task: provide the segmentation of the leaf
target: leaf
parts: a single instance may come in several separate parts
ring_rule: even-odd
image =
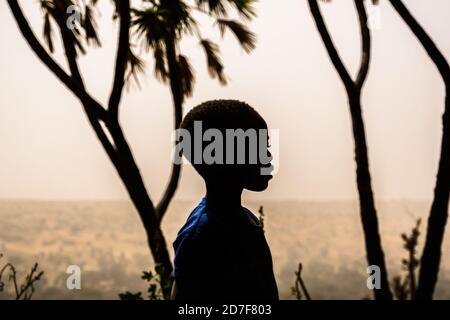
[[[125,75],[125,81],[127,85],[129,85],[132,77],[135,81],[138,87],[140,86],[139,80],[138,76],[145,73],[145,63],[138,55],[134,53],[131,47],[132,46],[129,46],[127,55],[127,59]]]
[[[219,55],[219,49],[218,45],[206,39],[202,39],[200,43],[204,50],[207,60],[208,71],[211,77],[213,78],[217,77],[220,83],[224,85],[228,82],[227,81],[223,72],[224,68],[223,64]]]
[[[43,33],[44,39],[51,53],[55,52],[54,51],[54,47],[52,38],[53,36],[53,32],[50,19],[50,15],[47,11],[44,16],[44,22]]]
[[[223,0],[197,0],[196,2],[199,7],[201,8],[205,8],[207,7],[209,12],[214,14],[220,17],[225,17],[226,15],[226,11]]]
[[[91,42],[94,46],[99,47],[101,46],[101,42],[98,35],[97,30],[97,24],[93,13],[93,9],[88,5],[85,10],[85,14],[82,23],[82,27],[84,28],[86,41],[89,45]]]
[[[166,84],[169,78],[169,73],[167,69],[167,66],[165,58],[165,53],[164,49],[160,46],[157,46],[154,50],[154,60],[155,58],[154,73],[155,77],[160,81]]]
[[[235,20],[217,19],[217,23],[222,36],[224,36],[226,29],[230,29],[234,35],[235,35],[243,49],[249,54],[256,46],[256,34],[248,30],[246,26]]]
[[[141,278],[144,280],[151,281],[153,277],[153,275],[152,271],[143,271]]]
[[[187,57],[183,56],[184,55],[179,55],[178,58],[179,69],[183,87],[183,94],[188,97],[192,96],[194,83],[195,83],[195,78],[193,69]]]
[[[156,48],[162,44],[166,35],[166,28],[158,13],[157,9],[152,7],[142,10],[132,9],[133,18],[131,22],[131,26],[135,27],[137,36],[143,41],[146,49],[152,48]]]
[[[250,20],[254,17],[256,17],[256,11],[253,5],[256,1],[254,0],[228,0],[231,4],[235,6],[240,16],[245,19]]]

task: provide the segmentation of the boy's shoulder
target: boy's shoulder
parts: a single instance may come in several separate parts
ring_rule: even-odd
[[[214,219],[211,219],[207,213],[206,204],[206,200],[204,197],[197,206],[189,215],[187,220],[183,226],[178,232],[174,245],[175,251],[179,247],[182,242],[192,242],[208,234],[214,234],[219,230],[219,226]]]
[[[205,199],[203,199],[195,209],[189,214],[187,221],[179,231],[173,245],[175,253],[174,262],[174,273],[175,277],[179,277],[187,272],[192,268],[194,264],[205,259],[211,259],[218,252],[223,252],[223,247],[222,243],[224,239],[220,226],[216,224],[214,220],[209,217],[207,213]]]

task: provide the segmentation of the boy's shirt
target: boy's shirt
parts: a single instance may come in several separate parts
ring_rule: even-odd
[[[242,219],[238,219],[224,212],[219,214],[206,206],[206,197],[200,203],[189,216],[185,225],[181,228],[173,245],[175,250],[174,269],[174,276],[178,284],[184,281],[185,287],[189,287],[189,298],[196,299],[247,299],[270,300],[278,299],[278,292],[274,276],[271,253],[265,238],[262,226],[258,219],[246,208],[242,208]],[[249,219],[245,220],[245,213]]]

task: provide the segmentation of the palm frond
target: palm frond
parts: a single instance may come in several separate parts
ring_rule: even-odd
[[[228,0],[228,2],[234,6],[241,17],[250,20],[255,17],[256,17],[256,11],[254,7],[255,0]]]
[[[54,51],[53,38],[53,32],[50,17],[50,15],[47,11],[44,16],[43,36],[46,43],[51,53],[55,52]]]
[[[224,0],[196,0],[196,3],[199,8],[208,10],[209,12],[210,13],[215,15],[218,17],[226,17],[227,13],[224,3]]]
[[[243,49],[249,54],[256,46],[256,37],[255,33],[251,32],[246,26],[235,20],[219,19],[218,18],[217,23],[222,36],[224,36],[226,29],[230,29],[230,30],[235,36]]]
[[[192,35],[197,27],[197,22],[191,14],[191,8],[183,1],[161,1],[159,5],[155,6],[158,8],[158,12],[162,19],[166,24],[166,29],[170,32],[175,32],[176,37],[180,37],[184,34]]]
[[[179,55],[178,57],[178,61],[180,74],[182,80],[183,92],[184,96],[188,97],[192,96],[194,84],[195,82],[195,77],[193,69],[188,59],[188,58],[183,55]]]
[[[101,47],[101,42],[98,35],[97,30],[97,25],[94,14],[93,9],[90,5],[87,5],[85,11],[84,17],[82,23],[82,27],[84,28],[86,41],[89,44],[93,43],[92,44],[97,47]]]
[[[125,81],[128,87],[130,85],[131,81],[133,78],[139,88],[140,85],[139,80],[139,75],[145,73],[145,63],[133,50],[131,45],[130,44],[127,55],[127,60],[125,76]]]
[[[165,56],[165,52],[164,50],[160,45],[153,50],[154,52],[155,65],[154,66],[154,74],[156,78],[160,81],[166,84],[169,78],[169,73],[167,69],[167,66]]]
[[[228,83],[224,74],[224,67],[220,57],[220,54],[218,45],[214,43],[207,39],[202,39],[200,43],[205,53],[207,60],[208,71],[211,77],[213,78],[217,77],[220,83],[224,85]]]
[[[161,18],[158,14],[157,9],[150,7],[152,8],[141,9],[143,10],[135,9],[131,10],[133,18],[132,17],[131,26],[135,28],[136,35],[142,40],[144,45],[147,50],[151,48],[156,48],[162,45],[163,42],[166,35],[166,28]]]

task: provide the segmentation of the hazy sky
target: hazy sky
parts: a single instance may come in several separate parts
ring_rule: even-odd
[[[203,101],[215,98],[235,98],[247,101],[265,117],[270,127],[280,130],[280,167],[267,192],[246,195],[258,199],[283,199],[316,200],[353,199],[357,197],[355,181],[351,127],[344,89],[327,55],[308,9],[306,0],[260,0],[257,6],[258,18],[250,25],[258,36],[257,49],[248,57],[230,35],[220,42],[229,82],[225,88],[208,77],[202,52],[194,39],[183,42],[183,52],[190,56],[196,68],[197,81],[194,96],[186,101],[186,110]],[[0,1],[0,182],[0,198],[77,199],[123,199],[127,196],[117,175],[88,124],[78,101],[41,63],[28,47],[18,30],[5,1]],[[444,92],[441,79],[421,47],[386,0],[380,2],[381,29],[373,31],[373,58],[368,80],[362,96],[375,194],[378,199],[431,199],[439,153]],[[170,166],[172,107],[169,89],[153,78],[151,60],[141,90],[132,89],[124,97],[121,107],[121,120],[152,197],[158,199],[168,177]],[[107,100],[111,86],[116,42],[116,31],[111,19],[110,1],[102,1],[100,22],[103,48],[91,50],[80,62],[89,91],[103,102]],[[342,57],[354,74],[359,61],[359,32],[352,0],[336,0],[331,4],[321,4],[323,12]],[[405,0],[406,4],[431,35],[445,55],[450,59],[450,1]],[[204,192],[202,182],[191,168],[185,168],[176,198],[192,199],[201,197]],[[41,14],[33,0],[21,0],[22,5],[37,35],[42,31]],[[203,33],[217,39],[219,34],[211,29],[211,21],[205,20]],[[60,49],[55,56],[62,63]]]

